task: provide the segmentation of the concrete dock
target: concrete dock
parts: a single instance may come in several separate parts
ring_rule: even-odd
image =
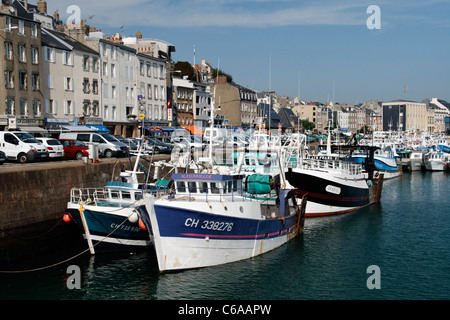
[[[64,246],[73,239],[66,234],[72,232],[62,220],[72,187],[90,187],[94,188],[103,187],[110,180],[120,181],[120,171],[132,169],[133,156],[131,160],[127,158],[113,158],[107,159],[101,158],[98,163],[86,163],[76,160],[52,161],[19,164],[11,162],[0,166],[0,266],[11,263],[18,260],[29,259],[44,252],[54,250],[54,246],[60,245]],[[170,159],[170,155],[154,155],[152,161],[166,160]],[[141,160],[142,165],[148,166],[147,162]]]

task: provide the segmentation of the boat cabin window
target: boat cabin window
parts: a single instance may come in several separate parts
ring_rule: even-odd
[[[178,181],[177,184],[177,191],[180,192],[186,192],[186,188],[185,183],[184,181]]]
[[[142,199],[142,193],[140,192],[135,192],[134,195],[135,200],[139,200]]]
[[[188,188],[190,193],[197,193],[197,186],[196,182],[188,182]]]
[[[125,200],[131,200],[131,196],[130,192],[128,192],[122,191],[122,199]]]
[[[210,183],[211,193],[215,194],[219,194],[219,188],[217,187],[215,182],[212,182]]]
[[[202,193],[208,193],[208,184],[205,182],[200,182],[200,186],[201,186],[199,190],[201,194]]]
[[[114,199],[120,199],[120,192],[118,191],[111,191],[111,198]]]

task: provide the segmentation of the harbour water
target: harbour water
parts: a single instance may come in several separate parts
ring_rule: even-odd
[[[169,274],[159,274],[155,255],[151,248],[143,252],[91,256],[87,253],[67,262],[45,270],[13,274],[0,274],[0,299],[53,300],[93,300],[102,299],[138,300],[142,299],[157,300],[293,300],[304,299],[323,300],[358,299],[373,300],[450,299],[450,205],[449,188],[450,172],[405,172],[402,177],[385,181],[381,202],[353,213],[345,215],[307,219],[303,235],[278,249],[256,258],[221,266]],[[48,265],[66,259],[75,251],[84,249],[80,242],[74,240],[74,248],[16,267],[22,269]],[[72,273],[67,270],[71,264],[80,268],[80,288],[69,289],[67,283]],[[379,287],[369,289],[371,283],[376,283]],[[371,271],[370,266],[376,266],[376,271]]]

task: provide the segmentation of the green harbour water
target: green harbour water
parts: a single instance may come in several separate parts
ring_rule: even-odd
[[[165,274],[159,273],[153,248],[135,253],[107,254],[92,256],[87,253],[67,262],[44,270],[13,274],[0,274],[0,300],[336,300],[450,300],[450,221],[449,172],[405,172],[402,177],[385,181],[381,203],[344,215],[306,219],[304,234],[274,251],[252,259],[215,267]],[[68,258],[69,252],[56,252],[51,256],[47,256],[16,267],[25,268],[48,265]],[[69,289],[68,284],[72,273],[68,272],[69,265],[80,269],[80,288]]]

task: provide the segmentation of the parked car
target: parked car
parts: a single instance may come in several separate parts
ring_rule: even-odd
[[[40,138],[36,138],[36,140],[42,143],[47,149],[49,153],[49,158],[58,159],[63,159],[64,155],[64,149],[62,145],[57,139],[53,138],[43,137],[38,137]]]
[[[157,139],[153,138],[147,138],[148,144],[152,149],[154,153],[171,153],[172,150],[174,146],[172,145],[166,144],[162,142]]]
[[[47,148],[35,139],[30,133],[22,131],[0,131],[0,149],[6,154],[7,158],[12,160],[16,160],[20,163],[25,163],[30,161],[34,161],[40,159],[48,158],[49,154]]]
[[[184,137],[180,138],[180,142],[176,143],[179,147],[184,148],[189,148],[192,150],[202,150],[206,148],[206,145],[203,140],[202,136],[196,135],[192,135],[188,137]]]
[[[74,158],[78,160],[81,160],[83,156],[88,157],[89,155],[89,147],[84,143],[78,140],[72,139],[59,139],[59,141],[63,146],[66,159],[67,158]]]
[[[123,136],[119,135],[114,135],[115,138],[124,144],[128,146],[129,150],[136,150],[138,149],[138,145],[135,141],[131,139],[125,138]]]
[[[111,158],[113,156],[117,157],[122,156],[126,156],[129,150],[127,146],[119,141],[113,136],[109,134],[105,133],[79,132],[70,132],[68,133],[61,133],[59,137],[61,139],[74,139],[82,141],[89,145],[94,145],[97,149],[99,154],[107,158]]]
[[[0,165],[2,165],[6,162],[7,158],[6,154],[2,151],[0,151]]]

